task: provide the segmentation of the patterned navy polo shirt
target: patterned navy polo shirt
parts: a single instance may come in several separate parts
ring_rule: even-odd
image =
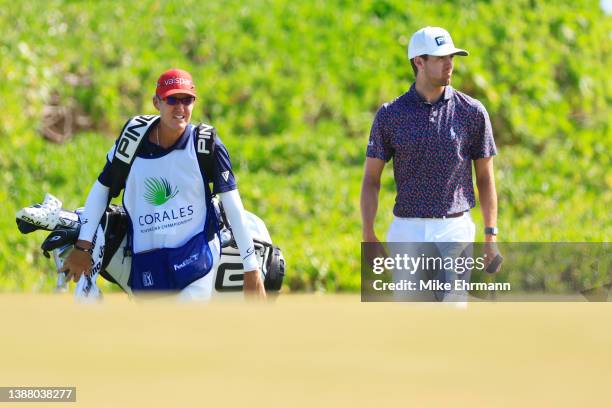
[[[408,92],[381,107],[378,111],[372,126],[366,156],[388,161],[392,158],[397,192],[394,214],[399,217],[411,217],[426,218],[439,217],[468,210],[475,206],[475,199],[472,175],[472,160],[497,155],[489,117],[485,107],[477,100],[446,85],[443,97],[433,104],[426,102],[416,91],[414,83]]]

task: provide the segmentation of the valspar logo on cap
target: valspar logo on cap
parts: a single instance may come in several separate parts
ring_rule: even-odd
[[[163,86],[167,86],[175,84],[182,85],[189,85],[193,82],[191,80],[183,78],[179,78],[175,77],[176,78],[170,78],[164,81]]]
[[[163,73],[159,78],[157,82],[156,94],[163,99],[170,95],[182,93],[194,96],[196,96],[194,83],[190,74],[186,71],[179,69],[172,69]]]

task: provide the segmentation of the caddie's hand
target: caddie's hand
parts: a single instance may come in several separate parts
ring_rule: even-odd
[[[66,280],[68,283],[71,279],[75,282],[78,282],[82,274],[90,275],[91,271],[92,259],[91,254],[74,248],[65,260],[61,271],[66,273]],[[86,241],[78,241],[79,246],[87,248],[91,248],[91,243]]]
[[[248,271],[244,273],[244,293],[246,298],[262,299],[266,299],[266,294],[263,281],[259,269],[252,271]]]

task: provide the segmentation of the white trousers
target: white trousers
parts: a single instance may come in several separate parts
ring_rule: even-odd
[[[473,252],[471,243],[475,240],[475,225],[468,211],[461,216],[453,218],[435,219],[394,217],[387,235],[387,240],[391,257],[407,255],[413,257],[439,257],[443,259],[471,256]],[[421,282],[435,280],[450,284],[451,290],[430,290],[398,291],[394,292],[395,299],[402,301],[425,301],[466,302],[468,293],[463,290],[455,290],[455,280],[469,281],[470,271],[462,271],[460,274],[453,270],[442,270],[435,273],[425,269],[414,271],[395,269],[393,273],[393,282],[400,282],[405,281],[414,282],[416,287],[420,288]]]
[[[454,218],[439,219],[421,218],[406,218],[394,217],[387,235],[387,242],[473,242],[475,238],[475,225],[471,217],[469,212],[465,212],[462,216]]]

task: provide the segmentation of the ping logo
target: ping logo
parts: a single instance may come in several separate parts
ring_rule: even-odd
[[[135,154],[140,141],[152,123],[158,116],[152,115],[144,115],[142,116],[138,116],[131,120],[126,126],[117,145],[115,157],[124,162],[130,164]]]
[[[226,183],[228,181],[229,175],[229,171],[225,171],[221,173],[222,176]]]
[[[201,124],[198,129],[197,136],[198,140],[197,141],[197,149],[198,153],[210,154],[211,152],[207,148],[207,143],[212,137],[213,127],[209,125],[205,124]]]
[[[164,204],[179,193],[178,188],[174,187],[174,189],[167,180],[163,178],[145,178],[145,187],[146,191],[144,195],[145,200],[149,203],[155,206],[159,206]]]
[[[439,46],[440,46],[447,43],[445,36],[437,36],[439,37],[435,37],[436,44]]]

